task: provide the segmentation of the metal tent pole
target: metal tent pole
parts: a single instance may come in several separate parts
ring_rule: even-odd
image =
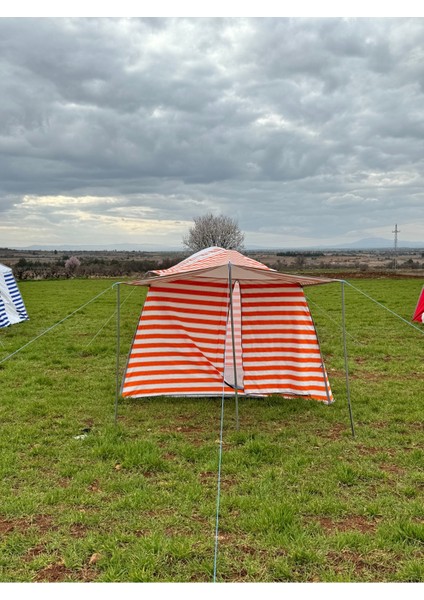
[[[232,279],[231,262],[228,263],[229,277],[230,303],[230,310],[231,330],[232,342],[233,358],[234,378],[235,400],[236,422],[236,429],[239,430],[239,423],[238,400],[238,391],[237,370],[236,355],[235,340],[234,323],[233,300],[232,283]]]
[[[118,409],[118,404],[120,388],[119,375],[120,351],[120,283],[116,284],[117,293],[116,297],[117,301],[117,307],[116,314],[117,312],[116,323],[116,336],[117,334],[116,343],[116,386],[115,403],[114,420],[115,424],[117,423]]]
[[[346,336],[345,313],[345,295],[344,286],[345,282],[341,280],[342,311],[342,324],[343,336],[344,356],[345,370],[346,382],[346,386],[347,400],[349,412],[352,435],[355,438],[355,431],[354,427],[352,411],[350,397],[349,374],[348,367],[348,360],[347,347]]]

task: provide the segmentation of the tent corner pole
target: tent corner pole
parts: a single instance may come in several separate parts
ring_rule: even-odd
[[[114,420],[114,424],[117,425],[118,411],[118,402],[120,393],[119,376],[120,350],[120,285],[119,281],[116,285],[117,294],[116,292],[116,301],[117,305],[116,310],[116,384],[115,397]]]
[[[350,394],[350,392],[348,362],[346,335],[345,312],[345,291],[344,287],[345,281],[341,280],[342,311],[342,326],[343,336],[344,358],[345,369],[347,401],[349,413],[350,421],[352,435],[355,439],[355,431],[352,412]]]

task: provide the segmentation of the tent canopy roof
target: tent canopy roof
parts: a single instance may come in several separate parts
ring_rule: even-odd
[[[170,282],[189,277],[212,281],[228,281],[228,268],[230,264],[232,279],[241,281],[261,283],[282,283],[302,286],[332,283],[339,280],[335,279],[316,277],[311,277],[281,273],[269,267],[234,250],[229,250],[218,247],[209,247],[192,255],[171,268],[162,270],[156,270],[149,272],[145,278],[129,282],[130,285],[150,286],[160,282]]]
[[[12,271],[13,270],[9,267],[1,263],[0,264],[0,273],[8,273]]]

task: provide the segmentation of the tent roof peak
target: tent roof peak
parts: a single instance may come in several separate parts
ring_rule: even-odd
[[[228,280],[228,265],[231,264],[233,280],[256,282],[260,284],[283,283],[301,286],[331,283],[340,280],[325,278],[281,273],[252,258],[246,256],[235,250],[230,250],[218,247],[210,247],[191,255],[172,267],[165,269],[151,270],[144,278],[127,283],[134,285],[154,285],[160,282],[169,282],[185,278],[193,278],[212,281],[221,281]]]

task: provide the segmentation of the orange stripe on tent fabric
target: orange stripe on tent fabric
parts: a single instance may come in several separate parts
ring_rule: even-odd
[[[316,340],[315,330],[311,324],[304,325],[300,323],[283,323],[278,326],[272,323],[267,324],[266,321],[263,327],[255,324],[244,325],[244,338],[247,334],[251,337],[260,334],[260,338],[264,335],[280,335],[278,334],[305,336],[313,336]],[[211,337],[216,336],[215,332],[212,332],[209,326],[210,322],[206,321],[202,322],[196,320],[192,323],[185,325],[182,321],[174,320],[147,319],[139,329],[139,331],[146,332],[148,336],[151,331],[155,333],[159,330],[164,331],[172,330],[190,333],[198,333],[203,332]],[[225,332],[225,323],[218,324],[218,329]],[[194,326],[198,323],[199,327]],[[205,329],[204,325],[208,325]]]
[[[199,391],[214,391],[216,396],[221,394],[223,388],[222,383],[216,380],[206,381],[200,381],[192,378],[189,380],[174,380],[170,378],[163,382],[151,381],[143,381],[141,386],[136,382],[128,381],[125,388],[125,391],[132,391],[136,393],[140,390],[142,393],[145,392],[156,393],[160,390],[167,390],[168,394],[173,395],[173,393],[192,393],[195,389]]]
[[[278,300],[282,303],[292,300],[296,298],[302,299],[303,297],[302,290],[298,289],[292,292],[282,292],[278,293],[272,292],[264,292],[259,294],[246,292],[243,287],[243,301],[249,304],[253,302],[257,301],[258,297],[263,298],[265,302],[273,299]],[[265,287],[268,289],[268,286]]]
[[[322,369],[320,357],[312,358],[311,357],[305,358],[298,358],[295,360],[280,359],[276,358],[273,360],[266,360],[248,359],[246,356],[243,361],[244,365],[250,369],[273,369],[277,370],[283,368],[294,368],[298,366],[301,368],[317,368]]]
[[[190,361],[184,360],[160,361],[150,360],[147,358],[141,361],[137,360],[131,360],[128,366],[128,370],[137,369],[141,371],[145,371],[161,369],[165,370],[167,369],[178,370],[178,366],[184,368],[191,364]],[[199,362],[199,357],[196,357],[196,362],[192,364],[196,364],[199,369],[202,369],[202,363]],[[204,367],[210,368],[210,362],[205,359],[203,363]]]
[[[202,325],[208,326],[210,332],[210,327],[216,325],[216,320],[212,319],[191,317],[183,316],[185,315],[180,316],[173,314],[170,318],[166,319],[172,324],[173,323],[183,324],[189,323],[193,325],[197,324]],[[156,325],[162,328],[164,322],[164,318],[159,315],[145,315],[144,319],[144,323],[149,323],[150,326]]]
[[[148,336],[151,331],[155,332],[159,329],[163,331],[183,331],[187,333],[204,333],[212,337],[214,335],[211,331],[211,322],[207,320],[193,319],[186,319],[186,321],[178,319],[172,319],[167,321],[155,318],[150,320],[149,318],[144,320],[144,328],[139,331],[146,332]],[[283,334],[287,335],[312,336],[316,339],[315,330],[312,324],[299,322],[282,323],[265,321],[254,325],[245,326],[245,336],[264,335],[274,335]]]
[[[249,371],[249,379],[261,376],[283,378],[288,374],[298,374],[299,376],[308,375],[322,377],[322,367],[319,365],[300,368],[292,367],[288,369],[282,369],[256,366],[254,370]],[[176,360],[177,364],[161,364],[145,362],[133,362],[128,365],[127,375],[136,373],[141,374],[155,373],[157,375],[158,373],[175,372],[173,373],[184,372],[189,367],[190,363],[181,361],[179,364]],[[204,372],[210,372],[211,368],[210,363],[205,362],[203,365]],[[202,371],[202,366],[197,363],[191,363],[199,373]],[[222,379],[222,373],[218,372],[221,379]]]
[[[144,316],[142,325],[139,326],[144,327],[145,322],[153,323],[158,322],[162,323],[165,322],[183,324],[188,320],[196,322],[201,320],[214,328],[219,327],[225,328],[225,320],[222,315],[220,318],[213,316],[204,316],[200,314],[192,314],[190,317],[186,315],[179,315],[174,313],[170,314],[169,312],[164,312],[161,314],[154,313],[156,314],[149,313]]]
[[[254,375],[251,373],[246,377],[245,384],[245,389],[254,382],[261,387],[265,387],[269,384],[275,384],[283,382],[290,382],[290,384],[298,386],[298,389],[305,389],[310,387],[309,384],[313,384],[319,389],[325,390],[325,383],[312,374],[310,375],[302,374],[304,375],[296,375],[285,372],[285,373],[266,374]],[[320,374],[322,376],[322,370]]]
[[[216,377],[212,377],[208,372],[200,373],[195,369],[185,369],[187,370],[174,372],[166,370],[161,373],[160,372],[150,373],[139,372],[133,373],[129,372],[126,379],[128,383],[140,381],[142,375],[143,382],[158,385],[157,377],[161,375],[166,376],[168,383],[175,382],[178,386],[180,383],[189,384],[193,382],[197,384],[202,383],[222,383],[222,376],[219,372]],[[163,381],[161,383],[163,386]]]
[[[243,344],[245,348],[254,345],[258,345],[258,347],[262,347],[266,343],[271,344],[276,347],[281,344],[287,344],[292,339],[294,344],[302,343],[310,345],[316,345],[316,339],[312,331],[301,331],[293,330],[287,331],[283,330],[269,330],[261,332],[259,336],[259,331],[247,332],[243,334]]]
[[[178,279],[177,283],[173,282],[165,282],[161,285],[161,279],[156,277],[155,281],[159,284],[157,285],[170,286],[177,285],[182,287],[201,288],[206,286],[210,288],[220,289],[227,290],[228,286],[228,280],[222,281],[203,281],[205,280],[200,281],[186,276]]]
[[[210,336],[210,335],[207,331],[203,332],[199,330],[197,333],[194,330],[190,332],[184,331],[179,332],[172,329],[166,329],[165,326],[162,330],[160,336],[158,333],[157,338],[158,339],[180,340],[182,342],[190,340],[196,344],[204,344],[208,346],[215,345],[215,346],[219,344],[219,339],[223,344],[223,336],[221,335],[214,338]],[[135,340],[136,345],[139,340],[139,334]],[[154,338],[153,334],[150,339]]]
[[[245,308],[248,309],[249,307],[262,308],[276,307],[280,308],[283,306],[288,307],[286,306],[304,308],[305,312],[309,312],[306,305],[302,302],[298,302],[288,301],[283,304],[282,302],[273,302],[267,301],[269,302],[251,302],[248,307],[246,304]]]
[[[149,305],[151,304],[154,306],[161,306],[165,310],[172,308],[178,309],[181,307],[189,308],[192,305],[196,307],[209,309],[216,310],[221,309],[225,303],[223,299],[219,300],[214,299],[202,300],[198,298],[200,297],[187,298],[187,296],[175,297],[170,294],[168,294],[167,298],[160,304],[155,298],[154,302],[149,301]]]
[[[254,381],[245,381],[244,389],[245,393],[260,393],[264,394],[275,393],[285,393],[290,389],[292,394],[300,393],[313,393],[322,396],[326,395],[325,386],[315,382],[311,382],[304,386],[302,386],[297,383],[290,382],[284,379],[261,383]]]
[[[199,315],[210,316],[215,318],[219,318],[222,314],[222,306],[220,303],[219,309],[213,310],[211,309],[207,310],[203,307],[199,308],[191,306],[175,306],[167,305],[167,311],[169,314],[188,315]],[[163,304],[161,305],[148,305],[143,308],[143,312],[147,315],[151,313],[163,314]]]
[[[301,374],[310,375],[317,374],[322,375],[322,369],[320,365],[307,366],[291,365],[276,365],[271,367],[268,365],[256,365],[249,370],[249,377],[268,376],[266,375],[277,374],[283,376],[293,374]]]
[[[271,320],[267,318],[263,320],[259,319],[254,322],[246,323],[246,321],[243,322],[243,331],[248,331],[252,333],[264,331],[268,332],[277,331],[290,330],[310,332],[312,331],[315,335],[315,329],[312,322],[305,319],[288,319],[284,321]]]
[[[138,352],[144,352],[153,349],[157,352],[160,348],[164,351],[176,350],[180,351],[190,350],[200,352],[200,349],[193,343],[185,343],[186,341],[177,344],[170,342],[168,344],[167,340],[155,342],[150,343],[143,340],[135,346]],[[222,356],[223,354],[223,348],[222,350]]]
[[[271,288],[278,289],[282,288],[285,289],[296,288],[300,288],[299,284],[295,282],[283,281],[277,281],[271,282],[266,284]],[[243,286],[247,289],[262,291],[263,287],[262,283],[260,282],[247,281]]]
[[[204,297],[206,292],[208,297],[217,298],[222,298],[223,294],[219,291],[205,290],[200,288],[187,290],[179,288],[175,286],[170,289],[165,287],[155,286],[153,289],[154,293],[171,294],[171,295],[167,297],[176,298],[181,295],[184,295],[184,297],[191,296],[195,298],[199,296]]]
[[[159,368],[153,369],[128,369],[126,377],[127,382],[151,381],[157,383],[157,377],[166,377],[166,381],[209,382],[222,382],[222,373],[218,373],[215,377],[210,377],[210,369],[205,369],[202,374],[197,368],[191,369],[182,366],[180,370],[163,369]],[[325,384],[321,381],[322,374],[322,370],[317,370],[314,372],[307,371],[305,372],[299,371],[298,374],[293,373],[273,371],[271,372],[265,371],[257,375],[250,373],[245,382],[246,389],[253,381],[262,386],[266,386],[271,383],[275,384],[285,382],[286,384],[291,383],[299,384],[301,388],[308,388],[309,384],[313,384],[325,391]]]
[[[132,352],[131,355],[130,360],[136,359],[140,358],[144,360],[151,359],[167,357],[170,361],[175,359],[170,354],[167,346],[161,350],[163,351],[156,351],[152,352],[148,348],[143,351]],[[195,352],[190,352],[189,349],[182,349],[184,350],[178,354],[186,360],[194,357],[197,361],[202,355],[199,351]]]
[[[153,390],[140,391],[142,390],[129,391],[123,390],[122,397],[127,398],[131,397],[136,398],[164,396],[191,397],[214,397],[222,395],[222,389],[212,388],[205,389],[203,388],[189,387],[181,389],[176,389],[172,388],[160,388]],[[234,396],[234,389],[229,388],[224,391],[224,395],[230,396]]]
[[[307,318],[312,321],[309,311],[303,310],[304,309],[296,310],[260,310],[256,309],[253,311],[249,311],[247,307],[244,307],[243,314],[245,318],[265,319],[269,317],[274,318],[284,319],[297,318]]]

